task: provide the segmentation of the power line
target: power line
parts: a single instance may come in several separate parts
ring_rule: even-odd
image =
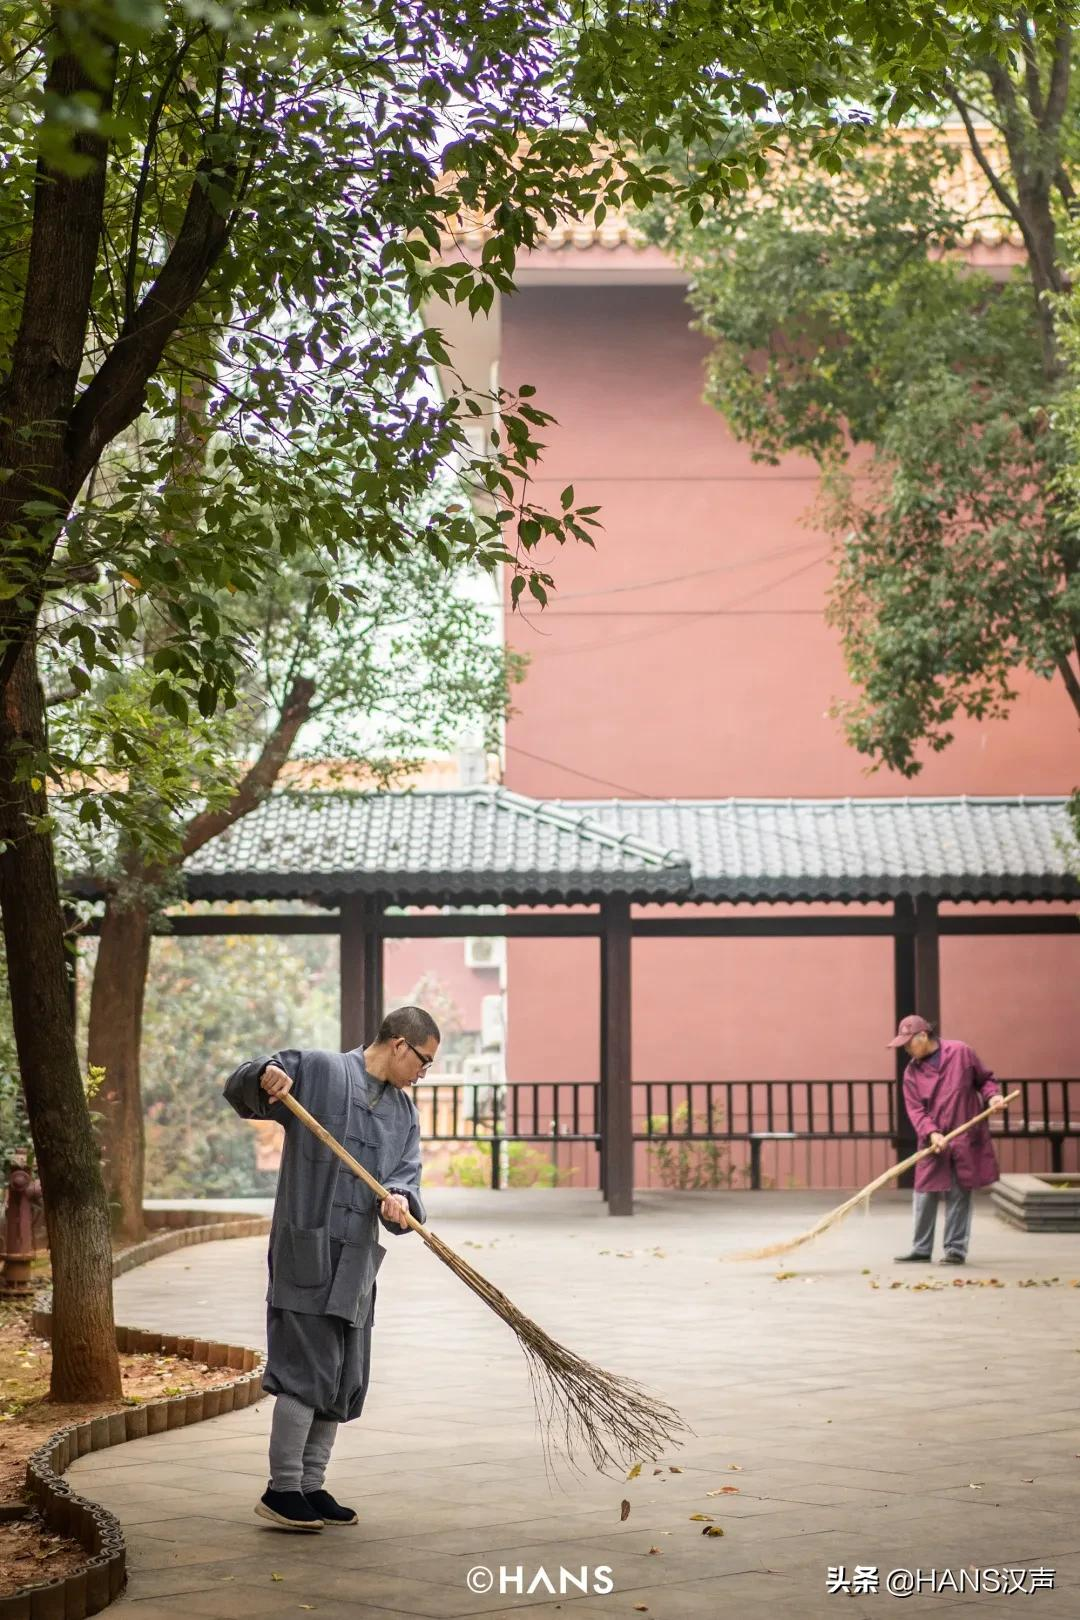
[[[509,751],[588,781],[607,787],[614,788],[619,792],[646,800],[655,799],[655,795],[627,786],[566,765],[560,762],[533,753],[514,744],[506,743],[505,747]]]
[[[820,540],[814,540],[794,545],[784,546],[747,558],[650,580],[568,593],[558,592],[558,603],[658,588],[695,579],[726,573],[820,547]]]
[[[558,657],[572,656],[591,651],[638,643],[669,634],[684,627],[684,619],[676,618],[671,622],[641,633],[579,644],[571,647],[545,649],[544,656],[548,660]],[[768,590],[786,583],[818,566],[826,558],[824,554],[790,571],[777,580],[768,582],[736,598],[723,610],[697,610],[685,616],[705,619],[717,615],[720,611],[728,612]],[[538,635],[543,635],[536,628],[536,615],[522,621],[532,626]]]
[[[681,801],[627,786],[534,753],[514,744],[504,743],[507,750],[575,777],[617,790],[618,792],[660,807],[677,806]],[[847,854],[840,846],[820,837],[812,844],[795,833],[788,833],[774,826],[770,831],[770,836],[793,849],[810,864],[825,854],[830,854],[844,865],[847,860]],[[692,807],[696,801],[688,799],[683,801]],[[786,797],[779,804],[785,806],[790,802]],[[554,796],[546,795],[534,795],[544,799]],[[560,797],[556,802],[567,802]]]

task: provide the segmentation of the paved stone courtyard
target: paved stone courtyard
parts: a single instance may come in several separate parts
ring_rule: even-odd
[[[685,1445],[632,1481],[545,1474],[523,1360],[510,1333],[410,1235],[393,1240],[380,1277],[372,1391],[364,1418],[341,1431],[327,1484],[360,1511],[361,1525],[302,1538],[273,1531],[251,1513],[263,1486],[271,1403],[78,1460],[72,1482],[121,1516],[128,1537],[130,1584],[116,1611],[135,1620],[257,1620],[310,1614],[318,1620],[647,1615],[654,1620],[811,1620],[892,1614],[956,1616],[976,1605],[995,1616],[1080,1617],[1080,1292],[1080,1237],[1024,1234],[1000,1223],[980,1197],[967,1270],[893,1265],[910,1238],[910,1195],[892,1191],[815,1244],[777,1262],[727,1264],[724,1253],[798,1233],[837,1200],[832,1194],[643,1194],[632,1221],[607,1218],[595,1193],[432,1191],[432,1226],[560,1340],[672,1401],[694,1431]],[[119,1321],[252,1345],[263,1344],[265,1239],[183,1248],[116,1283]],[[1055,1588],[1028,1595],[886,1595],[889,1570],[961,1571],[975,1568],[1054,1569]],[[827,1571],[876,1565],[881,1591],[829,1595]],[[474,1571],[491,1572],[492,1591],[469,1590]],[[703,1512],[725,1535],[704,1537]]]

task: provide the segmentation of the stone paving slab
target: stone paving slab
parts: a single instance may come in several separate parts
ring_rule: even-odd
[[[910,1197],[892,1191],[814,1245],[772,1262],[730,1264],[722,1255],[802,1231],[834,1202],[827,1193],[642,1194],[633,1221],[611,1220],[594,1193],[435,1191],[434,1228],[560,1341],[672,1401],[692,1428],[685,1445],[630,1481],[544,1468],[524,1363],[510,1333],[412,1237],[391,1240],[379,1283],[372,1388],[365,1417],[341,1430],[327,1483],[360,1511],[361,1525],[302,1538],[273,1531],[251,1513],[263,1486],[271,1403],[77,1460],[72,1483],[119,1514],[128,1535],[130,1580],[117,1620],[244,1620],[311,1615],[317,1620],[446,1620],[649,1615],[654,1620],[877,1620],[890,1614],[958,1619],[976,1606],[995,1616],[1080,1620],[1080,1292],[1080,1240],[1073,1234],[1023,1233],[998,1220],[980,1197],[967,1270],[893,1265],[910,1240]],[[116,1282],[119,1321],[251,1345],[264,1343],[265,1239],[243,1239],[179,1250]],[[1054,1567],[1057,1587],[1032,1594],[827,1594],[826,1571],[836,1565],[960,1571],[972,1567]],[[725,1535],[707,1539],[692,1514],[709,1513]],[[470,1570],[490,1572],[490,1590],[470,1590]]]

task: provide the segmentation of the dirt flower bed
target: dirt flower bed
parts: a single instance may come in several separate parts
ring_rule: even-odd
[[[0,1523],[0,1596],[6,1597],[25,1587],[61,1580],[74,1573],[86,1562],[87,1554],[78,1542],[51,1533],[36,1512],[24,1518]]]
[[[145,1352],[119,1356],[123,1391],[122,1400],[84,1405],[56,1405],[47,1400],[51,1369],[51,1350],[48,1341],[33,1337],[29,1330],[30,1303],[21,1301],[0,1303],[0,1505],[23,1503],[26,1459],[56,1429],[152,1400],[207,1389],[236,1380],[236,1370]],[[35,1512],[25,1517],[0,1522],[0,1597],[30,1584],[61,1579],[82,1565],[87,1555],[79,1543],[50,1532]]]

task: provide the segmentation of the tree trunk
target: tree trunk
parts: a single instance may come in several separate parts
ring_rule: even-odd
[[[106,904],[92,986],[89,1020],[88,1063],[105,1068],[105,1078],[97,1097],[101,1108],[105,1176],[116,1234],[127,1242],[139,1242],[145,1234],[143,1206],[145,1139],[141,1093],[140,1058],[142,1021],[151,943],[151,920],[146,904],[138,900],[120,902],[111,897]]]
[[[166,866],[140,867],[137,851],[129,850],[124,861],[124,899],[109,898],[106,904],[91,992],[88,1040],[88,1063],[106,1069],[100,1094],[106,1177],[116,1236],[135,1243],[145,1235],[143,1208],[145,1164],[145,1133],[141,1086],[141,1044],[143,1013],[152,939],[152,897]],[[308,677],[294,679],[271,734],[226,807],[196,814],[183,831],[179,863],[256,808],[272,789],[301,727],[311,715],[316,683]]]
[[[101,1167],[77,1058],[64,943],[64,923],[50,834],[37,831],[37,820],[48,813],[42,778],[19,771],[43,753],[46,742],[43,699],[32,647],[26,647],[15,665],[0,706],[0,890],[15,1040],[46,1212],[53,1274],[52,1399],[61,1402],[109,1400],[122,1394],[112,1310],[112,1274],[109,1218]]]

